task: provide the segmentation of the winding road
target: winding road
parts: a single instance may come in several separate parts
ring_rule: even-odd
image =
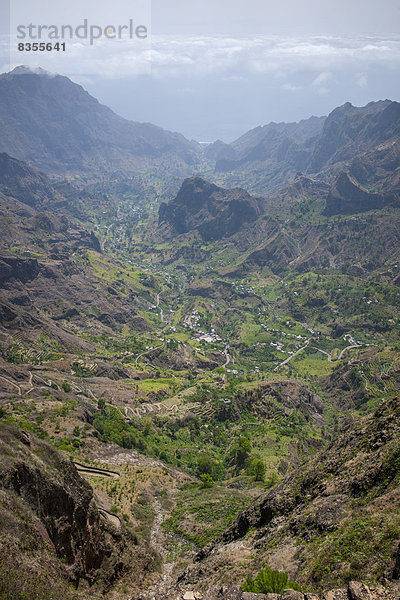
[[[138,355],[135,360],[135,364],[137,367],[137,365],[139,358],[156,350],[165,347],[165,341],[164,343],[160,345],[147,350],[144,352]]]
[[[332,359],[332,354],[319,348],[314,346],[309,346],[312,348],[322,353],[328,357],[328,362],[336,362],[341,359],[346,351],[350,349],[356,348],[360,348],[363,346],[369,344],[353,344],[344,348],[339,354],[335,361]],[[276,371],[282,366],[286,364],[306,348],[309,344],[311,338],[309,338],[306,344],[296,352],[282,362],[273,369]]]
[[[230,347],[229,348],[229,343],[226,343],[224,350],[224,352],[226,359],[225,364],[224,362],[223,367],[227,367],[227,366],[231,361],[231,357],[229,353]]]
[[[20,396],[22,395],[21,388],[20,386],[11,381],[7,378],[3,376],[0,376],[0,379],[4,380],[7,383],[13,387],[17,389],[19,397]]]
[[[286,359],[274,368],[274,372],[278,370],[278,369],[286,364],[291,360],[297,355],[301,352],[309,345],[310,339],[311,338],[309,338],[304,346],[302,347],[293,354]]]
[[[356,345],[352,345],[348,346],[341,351],[337,359],[338,360],[340,360],[345,352],[350,349],[355,348],[360,348],[364,345],[362,344],[354,344]]]

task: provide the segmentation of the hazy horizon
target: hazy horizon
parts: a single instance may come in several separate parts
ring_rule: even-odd
[[[75,41],[69,45],[67,57],[57,53],[14,53],[10,68],[26,63],[68,76],[121,116],[135,121],[150,122],[202,142],[210,142],[220,139],[229,143],[250,129],[271,122],[291,122],[329,114],[334,108],[348,102],[360,107],[374,100],[400,100],[400,4],[394,0],[384,0],[378,4],[373,0],[348,2],[339,0],[333,5],[328,0],[283,1],[277,5],[259,0],[233,1],[222,0],[216,5],[207,0],[200,5],[181,0],[173,0],[166,6],[162,0],[152,0],[150,46],[135,45],[129,40],[99,40],[90,51]],[[119,12],[114,7],[98,5],[90,0],[85,6],[85,16],[78,0],[71,0],[68,7],[78,22],[84,17],[123,19],[124,10],[131,14],[132,1],[117,0]],[[39,7],[43,14],[56,10],[51,2],[43,0]]]

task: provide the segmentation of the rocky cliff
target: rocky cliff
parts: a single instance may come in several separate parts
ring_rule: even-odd
[[[80,477],[74,465],[56,450],[47,444],[28,434],[2,422],[0,426],[0,499],[1,527],[0,545],[2,558],[0,562],[0,594],[3,599],[9,586],[14,588],[14,593],[27,593],[26,597],[60,597],[50,593],[64,589],[62,584],[70,582],[77,586],[81,582],[84,588],[95,583],[91,597],[95,597],[121,575],[129,570],[131,561],[141,565],[142,574],[137,577],[138,582],[146,571],[151,569],[154,555],[138,546],[138,540],[122,527],[118,528],[101,515],[97,507],[90,485]],[[30,581],[37,582],[38,589],[34,591],[43,596],[32,596],[26,591]],[[9,581],[4,582],[8,570]],[[11,564],[15,570],[10,569]]]
[[[263,203],[263,199],[251,197],[245,190],[239,189],[225,190],[199,177],[193,177],[184,181],[175,199],[171,200],[168,204],[162,203],[159,210],[159,225],[168,224],[175,233],[186,233],[196,229],[204,240],[217,240],[232,235],[241,229],[244,224],[255,221],[260,214]]]
[[[216,540],[201,550],[193,566],[187,568],[180,580],[177,589],[188,586],[203,591],[213,585],[229,582],[243,582],[247,573],[253,574],[266,564],[275,569],[285,571],[305,589],[317,591],[342,586],[355,578],[377,583],[385,579],[399,579],[400,557],[400,398],[389,401],[383,401],[375,413],[358,422],[348,422],[340,434],[326,449],[304,464],[238,517],[229,529]]]
[[[2,135],[0,150],[39,167],[47,173],[76,173],[125,171],[132,173],[160,163],[182,171],[196,161],[199,150],[197,145],[187,140],[180,134],[169,132],[151,124],[134,122],[123,119],[101,104],[81,87],[66,77],[45,72],[33,72],[23,68],[18,68],[0,76],[0,96],[2,100],[0,110],[0,120]]]
[[[356,180],[352,176],[345,172],[341,172],[337,177],[329,193],[326,203],[325,214],[329,216],[336,214],[350,214],[369,211],[369,210],[382,208],[386,203],[390,201],[390,197],[386,197],[382,194],[370,192],[360,186]]]

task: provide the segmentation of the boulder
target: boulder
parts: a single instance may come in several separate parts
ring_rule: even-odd
[[[351,600],[371,600],[371,594],[368,586],[363,583],[355,581],[351,581],[348,585],[348,594]]]
[[[291,589],[285,589],[282,594],[281,596],[281,600],[304,600],[304,596],[301,592]]]

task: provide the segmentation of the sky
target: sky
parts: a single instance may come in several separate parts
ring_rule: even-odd
[[[71,0],[67,3],[44,0],[11,0],[12,32],[18,23],[36,22],[81,23],[84,18],[95,24],[121,24],[131,18],[135,24],[146,24],[149,33],[146,40],[119,39],[98,39],[93,45],[79,40],[68,41],[68,52],[36,54],[16,51],[15,39],[12,45],[11,67],[21,64],[40,66],[70,77],[122,116],[133,120],[151,122],[199,141],[233,140],[251,128],[273,121],[297,121],[314,115],[321,116],[347,101],[359,106],[378,99],[400,100],[400,0],[279,0],[201,0],[115,0],[111,3],[91,0]]]

